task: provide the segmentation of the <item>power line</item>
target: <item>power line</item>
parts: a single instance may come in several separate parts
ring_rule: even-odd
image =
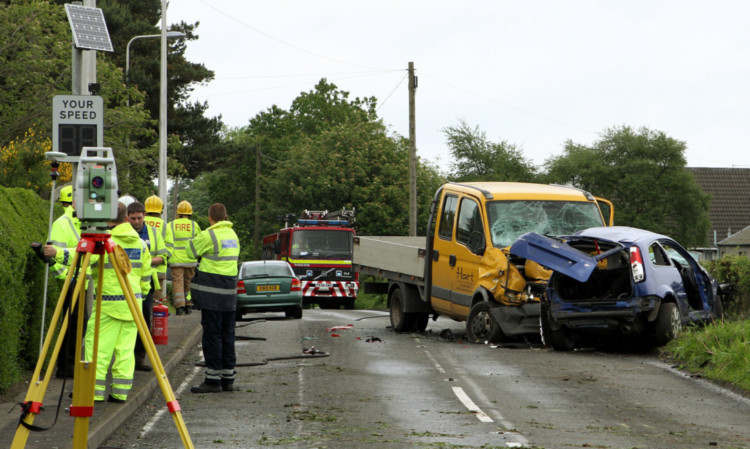
[[[378,68],[359,64],[355,64],[330,57],[311,51],[273,36],[236,18],[236,17],[217,8],[204,0],[200,0],[204,5],[223,15],[229,19],[267,38],[286,46],[319,58],[338,63],[354,67],[370,69],[371,70],[385,70],[387,69]]]
[[[388,95],[378,107],[375,112],[379,111],[388,100],[399,87],[407,77],[409,73],[406,73],[401,79],[391,92]]]

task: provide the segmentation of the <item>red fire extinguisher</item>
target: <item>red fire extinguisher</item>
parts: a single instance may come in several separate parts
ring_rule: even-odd
[[[168,345],[168,320],[169,308],[161,303],[157,303],[153,308],[152,339],[153,337],[154,344],[161,345]]]

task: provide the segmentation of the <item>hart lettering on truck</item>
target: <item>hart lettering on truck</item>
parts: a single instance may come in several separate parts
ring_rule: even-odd
[[[434,320],[440,315],[466,322],[467,337],[475,342],[496,341],[539,334],[540,300],[544,296],[551,271],[535,262],[510,254],[510,247],[523,233],[534,232],[544,235],[567,235],[587,228],[612,225],[614,208],[611,202],[576,188],[528,183],[494,182],[450,183],[439,188],[432,199],[426,237],[384,236],[356,236],[354,242],[353,269],[359,273],[387,279],[387,283],[366,286],[366,291],[387,293],[392,328],[398,332],[425,331],[431,316]]]
[[[348,309],[353,309],[359,288],[358,274],[352,270],[352,258],[354,231],[354,210],[343,209],[335,212],[304,210],[299,219],[295,215],[289,214],[281,218],[286,224],[279,232],[263,237],[263,258],[267,260],[274,259],[287,261],[292,267],[296,277],[300,279],[304,305],[316,303],[322,308],[338,308],[342,306]]]

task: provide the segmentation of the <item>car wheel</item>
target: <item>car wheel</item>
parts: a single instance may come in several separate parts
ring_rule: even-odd
[[[681,329],[681,321],[679,311],[675,303],[668,302],[666,303],[662,303],[655,322],[656,343],[660,346],[666,345],[667,343],[675,338]]]
[[[285,316],[288,318],[301,319],[302,317],[302,308],[300,307],[292,307],[285,310]]]
[[[235,321],[237,322],[242,321],[243,313],[240,311],[236,311],[235,314]]]
[[[414,316],[403,311],[403,300],[402,293],[400,288],[395,288],[390,295],[390,315],[391,327],[397,332],[407,332],[412,329]]]
[[[429,313],[414,313],[414,331],[419,332],[424,332],[427,327],[429,319]]]
[[[570,330],[563,326],[558,329],[554,330],[550,324],[551,317],[549,313],[548,305],[543,304],[541,307],[540,320],[540,331],[542,343],[545,347],[550,347],[556,351],[569,351],[573,350],[575,346],[575,342],[571,334]]]
[[[496,342],[502,338],[502,332],[490,313],[491,307],[487,302],[482,301],[477,303],[471,307],[467,320],[466,326],[468,339],[473,342]]]

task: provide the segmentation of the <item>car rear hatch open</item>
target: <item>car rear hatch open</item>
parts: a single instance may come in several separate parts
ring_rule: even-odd
[[[543,266],[572,278],[580,282],[586,282],[597,267],[597,263],[622,250],[624,246],[617,242],[589,237],[575,236],[567,236],[556,238],[548,237],[532,232],[520,236],[511,246],[510,253],[516,256],[531,260]]]

